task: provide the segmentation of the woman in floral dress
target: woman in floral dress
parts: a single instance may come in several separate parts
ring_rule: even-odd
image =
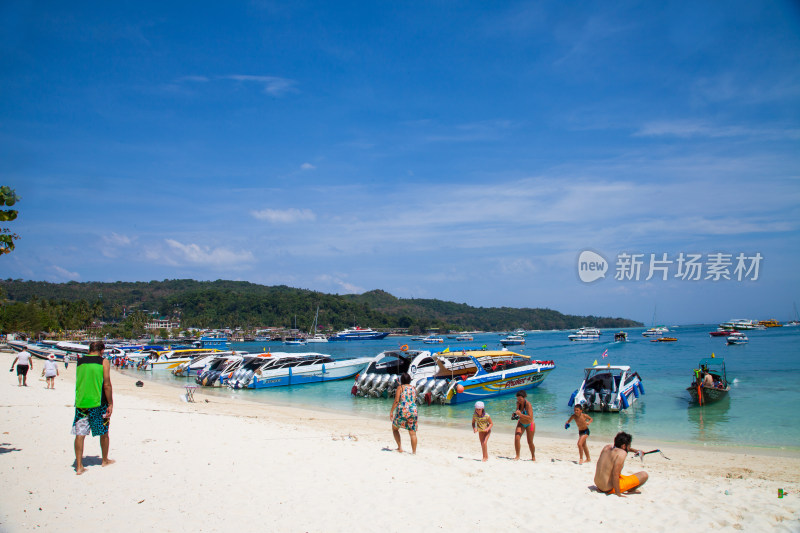
[[[392,430],[394,438],[397,444],[397,451],[403,453],[399,429],[403,428],[408,430],[411,442],[412,454],[416,454],[417,440],[416,432],[418,417],[416,402],[417,397],[415,389],[410,385],[411,379],[409,373],[403,373],[400,378],[400,384],[397,389],[394,402],[389,416],[392,421]]]

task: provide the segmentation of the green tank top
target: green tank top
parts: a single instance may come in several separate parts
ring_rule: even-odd
[[[79,408],[89,408],[98,407],[102,404],[103,384],[103,357],[95,355],[80,357],[77,362],[75,406]]]

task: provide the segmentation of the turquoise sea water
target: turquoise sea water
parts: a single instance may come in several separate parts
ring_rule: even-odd
[[[750,341],[747,345],[727,346],[724,337],[712,338],[707,334],[717,326],[672,326],[668,335],[679,338],[675,343],[655,343],[640,335],[644,328],[628,328],[629,343],[613,343],[613,330],[604,330],[600,341],[570,342],[565,331],[532,332],[527,334],[527,344],[514,350],[537,359],[555,360],[556,366],[540,387],[529,392],[528,397],[534,407],[537,434],[574,438],[574,424],[568,432],[562,427],[572,411],[567,405],[571,393],[581,384],[583,368],[595,362],[630,366],[641,375],[646,392],[629,410],[619,414],[593,413],[592,435],[610,439],[617,431],[625,430],[640,438],[655,441],[706,445],[747,446],[800,450],[800,427],[792,412],[800,397],[800,328],[778,328],[747,332]],[[270,404],[312,407],[386,419],[392,402],[387,399],[354,398],[350,395],[353,379],[336,382],[257,390],[204,389],[197,394],[245,398]],[[379,341],[337,342],[303,346],[284,346],[279,343],[234,343],[233,349],[260,352],[266,348],[275,351],[316,351],[337,357],[368,356],[408,343],[412,348],[429,349],[427,345],[401,337],[390,337]],[[729,399],[706,406],[691,405],[686,390],[699,359],[712,354],[725,359],[729,381],[733,382]],[[453,426],[470,426],[472,405],[420,405],[421,424],[428,422]],[[511,432],[516,423],[510,419],[515,401],[513,395],[486,400],[486,408],[500,430]],[[474,343],[461,343],[449,338],[439,349],[486,345],[490,348],[499,348],[499,334],[475,335]],[[174,377],[165,371],[135,373],[143,378],[167,382],[182,388],[189,380]],[[609,356],[603,360],[602,354],[607,348]]]

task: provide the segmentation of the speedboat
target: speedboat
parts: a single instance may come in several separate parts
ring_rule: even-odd
[[[23,351],[27,351],[34,357],[45,360],[49,359],[49,355],[53,355],[56,360],[63,361],[65,357],[69,358],[70,356],[67,352],[50,348],[45,346],[23,341],[8,341],[7,344],[14,352],[18,353]]]
[[[508,336],[500,340],[500,342],[503,346],[518,345],[525,345],[525,337],[518,335],[508,335]]]
[[[218,354],[223,351],[216,349],[194,348],[186,349],[162,350],[146,350],[136,353],[128,354],[128,358],[139,361],[139,367],[145,370],[156,370],[161,369],[170,370],[185,362],[190,361],[199,356],[210,354]]]
[[[204,372],[215,360],[219,359],[241,357],[247,354],[247,352],[225,351],[213,352],[204,355],[200,355],[188,361],[183,362],[171,369],[171,373],[177,377],[189,377],[198,376]]]
[[[725,337],[729,336],[733,332],[737,330],[726,329],[721,327],[718,327],[718,329],[709,333],[710,336],[715,337]]]
[[[664,326],[658,326],[656,327],[650,328],[642,333],[642,336],[648,337],[651,336],[660,336],[665,333],[669,332],[668,328]]]
[[[630,408],[644,391],[640,376],[628,366],[617,366],[608,365],[586,367],[583,381],[578,389],[573,392],[568,403],[569,406],[580,405],[587,411],[618,412]]]
[[[256,360],[264,355],[253,356],[251,355],[226,355],[213,358],[203,369],[197,376],[195,380],[198,385],[209,387],[221,387],[226,385],[233,372],[249,361]]]
[[[455,340],[458,341],[466,341],[470,342],[474,340],[473,336],[468,334],[462,334],[457,336],[456,336]]]
[[[628,339],[627,334],[624,330],[614,334],[614,341],[617,342],[626,342]]]
[[[242,364],[240,368],[233,373],[227,382],[228,386],[234,389],[248,388],[253,389],[330,381],[344,379],[351,377],[363,370],[370,362],[371,358],[358,358],[334,359],[328,355],[317,353],[288,353],[284,352],[268,354]]]
[[[678,339],[674,337],[658,337],[660,338],[651,339],[650,342],[676,342]]]
[[[730,390],[730,385],[727,379],[724,359],[715,357],[712,353],[712,358],[704,358],[699,361],[698,366],[693,372],[693,382],[687,389],[693,401],[702,405],[720,400],[726,397]],[[704,385],[704,374],[711,374],[713,381],[713,386]]]
[[[365,328],[356,327],[352,328],[348,328],[335,334],[328,339],[330,341],[348,341],[371,340],[379,340],[388,336],[388,332],[381,332],[373,330],[370,328]]]
[[[747,336],[743,333],[739,331],[733,331],[727,338],[727,344],[731,345],[738,344],[746,344],[749,340]]]
[[[434,335],[430,335],[422,339],[422,342],[426,344],[440,344],[444,342],[444,340],[442,337]]]
[[[568,335],[569,341],[599,340],[601,333],[598,328],[583,327],[578,329],[575,333]]]
[[[313,334],[315,335],[309,337],[305,339],[307,344],[308,343],[327,343],[329,339],[322,334]]]
[[[283,344],[288,345],[305,345],[307,340],[299,337],[294,337],[296,338],[288,338],[284,340]]]
[[[411,377],[413,382],[433,375],[439,370],[430,351],[424,350],[408,350],[405,345],[403,348],[384,351],[375,356],[366,368],[356,378],[350,394],[357,396],[366,397],[388,397],[393,394],[399,382],[400,375],[407,372]]]
[[[492,351],[465,352],[461,356],[448,354],[434,354],[438,370],[433,376],[417,381],[415,386],[418,396],[426,403],[453,404],[476,401],[538,387],[555,367],[554,361],[538,361],[517,353],[506,350]]]

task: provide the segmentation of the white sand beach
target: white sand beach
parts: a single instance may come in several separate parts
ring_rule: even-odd
[[[639,493],[620,498],[593,492],[594,463],[578,465],[575,439],[536,438],[537,462],[513,461],[513,433],[495,431],[489,441],[490,461],[482,464],[479,442],[464,419],[464,431],[420,423],[418,455],[396,453],[388,418],[381,420],[258,404],[195,393],[195,404],[182,401],[179,389],[151,382],[135,388],[135,378],[112,371],[115,404],[110,434],[112,466],[100,467],[99,439],[86,437],[86,473],[75,476],[73,438],[69,433],[74,410],[74,364],[56,380],[56,390],[46,390],[38,359],[25,387],[18,387],[15,374],[7,372],[0,388],[0,531],[224,531],[264,529],[268,531],[472,531],[476,530],[569,531],[673,531],[679,529],[733,531],[800,531],[800,456],[776,451],[669,448],[667,460],[656,454],[628,460],[624,473],[648,470],[651,478]],[[589,440],[593,461],[606,443],[593,436]],[[661,445],[638,440],[634,434],[635,448],[652,449]],[[2,353],[0,361],[9,368],[14,355]],[[782,487],[789,495],[779,500],[777,490]],[[410,451],[407,432],[403,432],[404,446]]]

